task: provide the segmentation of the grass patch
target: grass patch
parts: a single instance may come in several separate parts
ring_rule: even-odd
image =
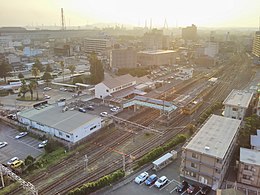
[[[17,182],[13,183],[7,186],[0,190],[0,194],[3,195],[9,193],[20,186],[21,185]]]

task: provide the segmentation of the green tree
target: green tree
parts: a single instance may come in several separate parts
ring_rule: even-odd
[[[91,65],[90,67],[91,79],[90,79],[92,84],[96,84],[102,82],[104,79],[104,71],[103,66],[101,62],[97,57],[97,55],[93,52],[90,57],[90,61],[89,59]]]
[[[60,64],[62,71],[63,79],[63,83],[64,81],[64,72],[65,66],[63,61],[61,61]]]
[[[24,77],[24,75],[20,72],[18,75],[19,80],[20,79],[23,79]]]
[[[76,70],[76,66],[74,65],[69,65],[68,68],[70,70],[71,74],[74,74],[75,70]]]
[[[20,88],[20,93],[22,93],[22,97],[24,98],[26,93],[29,91],[28,88],[28,87],[25,80],[23,78],[22,83],[22,84]]]
[[[31,72],[35,79],[36,86],[35,90],[36,89],[37,96],[36,100],[39,100],[38,91],[37,87],[38,85],[37,80],[37,76],[39,76],[40,72],[38,68],[34,67],[32,68],[32,72]]]
[[[35,90],[37,86],[37,85],[36,81],[32,80],[31,80],[28,86],[28,90],[30,91],[31,96],[31,100],[33,100],[33,90]]]
[[[42,64],[39,60],[40,59],[36,59],[32,68],[33,69],[34,68],[36,68],[41,72],[45,71],[44,70],[44,68]]]
[[[47,87],[52,78],[52,76],[49,72],[45,72],[42,77],[42,79],[47,83]]]
[[[3,77],[6,83],[6,77],[9,76],[10,73],[12,69],[10,64],[8,62],[4,61],[0,64],[0,76],[2,79]]]
[[[46,68],[45,72],[52,72],[53,70],[49,64],[46,66]]]

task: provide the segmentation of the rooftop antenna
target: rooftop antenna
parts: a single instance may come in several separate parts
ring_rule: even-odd
[[[62,26],[62,30],[65,30],[65,18],[63,12],[63,8],[61,8],[61,20]]]

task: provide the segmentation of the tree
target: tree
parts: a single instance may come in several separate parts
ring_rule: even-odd
[[[22,84],[20,88],[20,93],[24,94],[21,96],[24,98],[26,93],[29,91],[28,88],[27,84],[26,86],[26,82],[23,78],[22,83]]]
[[[101,62],[97,57],[95,53],[93,52],[90,57],[90,61],[89,59],[91,65],[90,67],[91,79],[90,79],[92,84],[96,84],[102,82],[104,79],[104,71],[103,66]]]
[[[68,68],[70,70],[71,74],[74,74],[76,67],[75,65],[69,65]]]
[[[44,68],[42,64],[39,60],[40,59],[36,59],[33,66],[32,65],[32,69],[35,68],[36,68],[41,72],[45,71],[44,70]]]
[[[31,80],[28,86],[28,90],[30,91],[31,96],[31,100],[33,100],[33,90],[35,90],[37,86],[37,83],[33,80]]]
[[[32,74],[35,78],[36,87],[35,87],[37,95],[36,101],[37,100],[39,99],[37,87],[38,84],[36,78],[37,80],[37,76],[39,76],[40,72],[38,68],[34,67],[32,69]]]
[[[23,79],[24,77],[24,75],[20,72],[18,75],[19,80],[20,79]]]
[[[46,68],[45,72],[52,72],[53,70],[49,64],[46,66]]]
[[[42,79],[47,83],[47,87],[52,78],[52,76],[49,72],[45,72],[42,77]]]
[[[12,69],[10,64],[8,62],[4,61],[0,64],[0,76],[2,79],[3,77],[6,83],[6,78],[10,73]]]
[[[62,71],[63,79],[63,83],[64,81],[64,70],[65,66],[63,61],[60,62],[60,63]]]

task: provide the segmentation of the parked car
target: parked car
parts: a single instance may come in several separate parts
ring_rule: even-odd
[[[23,132],[19,133],[19,134],[15,136],[15,139],[19,139],[27,135],[29,133],[27,132]]]
[[[112,112],[117,112],[121,109],[118,107],[114,107],[110,109]]]
[[[44,97],[44,99],[50,99],[51,97],[50,96],[45,94]]]
[[[17,119],[16,114],[8,114],[7,117],[8,118],[13,120]]]
[[[145,184],[149,186],[154,184],[157,180],[158,178],[156,174],[153,174],[149,176],[148,179],[145,180]]]
[[[155,186],[158,188],[160,188],[165,185],[168,181],[167,177],[165,176],[160,177],[155,183]]]
[[[101,111],[100,116],[105,117],[109,114],[106,112],[102,112]]]
[[[46,87],[42,90],[47,91],[48,91],[52,89],[53,88],[47,87]]]
[[[92,110],[94,110],[94,106],[90,105],[85,108],[88,110],[94,111]]]
[[[2,148],[6,146],[7,146],[8,143],[6,142],[0,142],[0,148]]]
[[[23,164],[23,161],[21,160],[17,160],[13,162],[12,162],[10,166],[13,168],[17,168]]]
[[[182,183],[181,184],[177,186],[176,191],[180,193],[184,192],[185,191],[186,191],[189,186],[187,181],[182,181]]]
[[[200,194],[204,195],[208,194],[211,190],[212,189],[208,186],[205,186],[201,188],[200,193]]]
[[[83,113],[86,113],[86,110],[83,108],[79,108],[79,111]]]
[[[48,142],[48,140],[45,140],[41,142],[38,146],[40,148],[42,148],[46,146]]]
[[[58,90],[63,91],[67,91],[67,89],[63,87],[62,87]]]
[[[134,181],[135,181],[135,183],[139,184],[145,181],[149,176],[150,175],[146,172],[144,172],[142,173],[136,177]]]
[[[9,165],[10,165],[15,161],[20,159],[18,157],[14,157],[10,159],[7,163]]]
[[[58,102],[62,102],[66,100],[65,98],[62,98],[58,99]]]

